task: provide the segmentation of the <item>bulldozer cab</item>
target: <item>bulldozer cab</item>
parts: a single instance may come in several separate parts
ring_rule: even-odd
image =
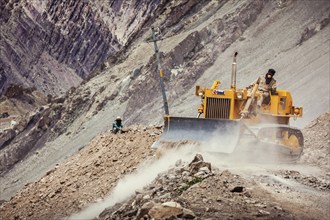
[[[292,97],[290,92],[285,90],[277,90],[275,94],[271,94],[270,97],[270,103],[267,105],[261,105],[261,112],[276,115],[291,116],[298,117],[302,117],[302,108],[293,106],[293,104]]]
[[[292,97],[290,92],[285,90],[278,90],[274,93],[270,94],[269,99],[271,100],[266,104],[262,103],[259,107],[259,118],[257,121],[259,124],[260,122],[269,123],[282,124],[289,125],[289,121],[291,117],[296,118],[301,118],[303,113],[303,109],[304,108],[300,107],[293,106],[293,102]]]

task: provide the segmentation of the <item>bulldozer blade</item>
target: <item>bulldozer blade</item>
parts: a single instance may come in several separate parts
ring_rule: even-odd
[[[164,131],[162,135],[159,140],[153,144],[152,148],[159,148],[167,145],[171,145],[171,143],[194,143],[206,148],[207,151],[226,153],[232,153],[238,143],[241,131],[241,121],[239,120],[208,119],[202,118],[174,117],[164,117]]]

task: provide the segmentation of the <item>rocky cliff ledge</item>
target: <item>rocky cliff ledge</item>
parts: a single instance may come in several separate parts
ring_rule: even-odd
[[[151,1],[147,3],[116,1],[99,2],[70,0],[66,1],[48,0],[44,1],[38,0],[29,1],[3,0],[0,4],[0,81],[0,92],[4,90],[11,83],[24,85],[26,87],[35,87],[43,92],[55,95],[61,94],[69,88],[78,84],[87,77],[109,57],[114,56],[129,44],[136,34],[147,21],[154,16],[154,12],[167,1]]]

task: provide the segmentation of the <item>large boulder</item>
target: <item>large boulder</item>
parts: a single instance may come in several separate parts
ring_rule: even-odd
[[[161,204],[157,204],[152,207],[148,213],[151,218],[156,220],[165,219],[175,218],[174,219],[179,215],[181,215],[183,214],[183,210],[182,206],[178,203],[172,201],[170,202],[166,202]]]

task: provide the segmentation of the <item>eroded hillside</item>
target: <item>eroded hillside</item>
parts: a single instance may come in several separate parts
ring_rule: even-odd
[[[138,4],[127,4],[123,1],[94,2],[84,1],[63,1],[51,0],[43,1],[37,0],[27,1],[6,0],[0,2],[0,25],[1,29],[0,46],[1,50],[0,61],[0,91],[4,90],[10,84],[17,84],[26,87],[35,87],[46,94],[63,95],[69,88],[77,86],[82,80],[86,80],[97,68],[102,69],[116,61],[120,52],[131,43],[133,37],[138,34],[141,29],[163,6],[168,1],[160,1],[142,2]],[[105,62],[109,57],[109,63]]]

